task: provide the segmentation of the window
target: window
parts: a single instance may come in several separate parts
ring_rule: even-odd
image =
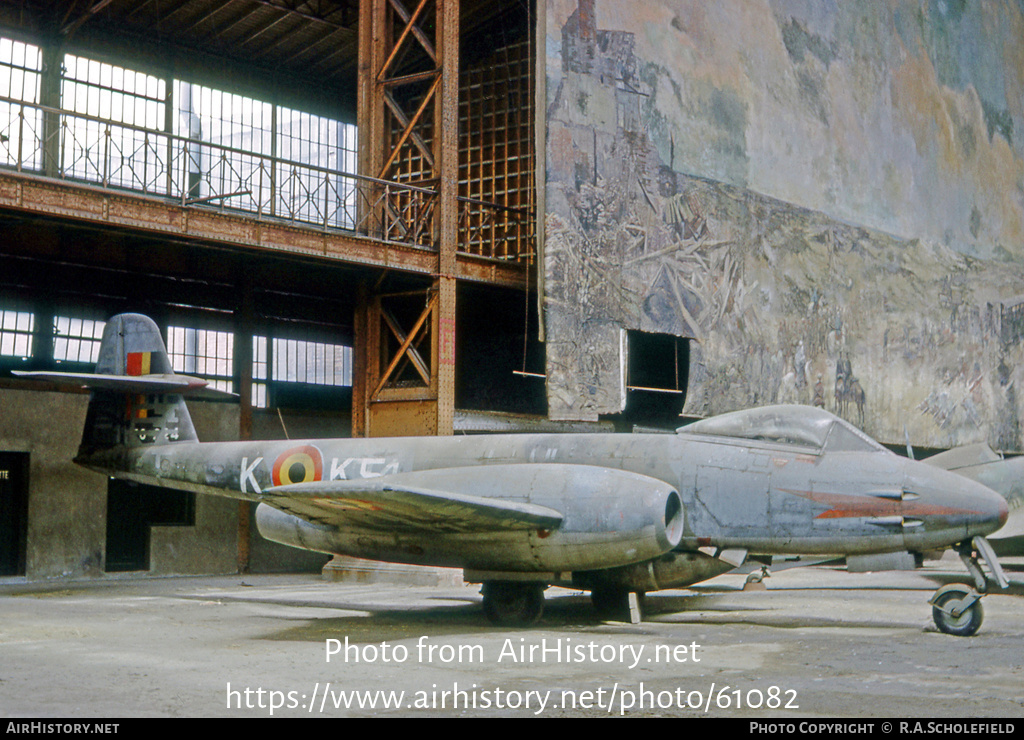
[[[357,126],[182,80],[174,80],[72,54],[62,57],[60,101],[45,101],[62,109],[63,114],[44,116],[42,110],[43,49],[0,37],[0,97],[12,102],[0,102],[0,164],[119,188],[200,202],[329,227],[353,229],[356,219]]]
[[[39,47],[5,38],[0,39],[0,96],[33,103],[39,102],[42,64],[42,55]]]
[[[268,407],[267,390],[268,371],[267,356],[267,337],[254,336],[252,349],[253,359],[252,405],[257,408],[264,408]]]
[[[282,162],[277,165],[277,214],[290,218],[330,226],[352,229],[355,223],[355,179],[338,174],[356,172],[356,127],[334,120],[285,108],[278,108],[278,127],[277,154],[281,159],[315,166],[316,170]]]
[[[313,341],[255,336],[253,344],[253,406],[264,408],[268,405],[267,387],[269,382],[302,384],[341,387],[352,386],[352,348],[344,345]],[[271,355],[268,359],[268,347]]]
[[[36,108],[27,108],[16,103],[0,102],[0,164],[9,165],[21,164],[30,169],[41,169],[42,112]],[[0,96],[37,105],[40,101],[42,54],[39,47],[0,37]]]
[[[66,176],[147,192],[167,192],[166,138],[142,130],[105,123],[80,117],[65,116],[62,131],[62,170]],[[64,57],[64,77],[61,90],[63,108],[77,114],[156,131],[164,129],[166,82],[157,77],[69,54]]]
[[[222,205],[248,210],[269,212],[268,204],[272,185],[272,174],[258,155],[271,155],[273,105],[238,95],[178,80],[175,84],[177,107],[175,119],[175,133],[190,140],[207,142],[216,146],[188,143],[178,149],[185,161],[177,163],[175,171],[187,173],[187,196],[191,199],[216,199]]]
[[[34,317],[33,313],[7,310],[1,310],[0,315],[0,356],[12,357],[26,359],[32,357],[32,345],[34,326]]]
[[[170,326],[168,330],[168,354],[174,372],[200,376],[210,381],[210,387],[229,393],[233,392],[233,334],[229,332]]]
[[[347,346],[321,342],[254,336],[252,349],[253,357],[252,373],[253,377],[252,403],[255,408],[265,408],[270,404],[269,383],[289,383],[328,386],[352,386],[352,349]],[[167,331],[167,345],[170,362],[175,372],[198,376],[210,380],[210,387],[227,392],[234,392],[234,335],[230,332],[172,326]]]
[[[54,320],[54,360],[59,363],[66,362],[96,363],[98,359],[101,339],[105,325],[103,321],[57,316]]]
[[[352,350],[346,346],[315,342],[275,338],[273,342],[274,380],[333,386],[351,386],[351,372]]]

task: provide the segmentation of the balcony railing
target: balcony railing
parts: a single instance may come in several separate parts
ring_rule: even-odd
[[[389,242],[433,248],[437,193],[434,183],[414,184],[380,180],[297,161],[107,119],[0,97],[0,168],[174,201],[186,207],[213,208],[288,222],[308,228],[345,231]],[[512,208],[469,198],[459,198],[459,252],[503,260],[530,261],[533,255],[530,216],[526,208]]]

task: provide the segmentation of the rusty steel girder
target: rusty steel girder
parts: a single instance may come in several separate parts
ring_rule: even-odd
[[[96,186],[55,180],[12,171],[0,171],[0,208],[4,209],[193,240],[197,242],[291,253],[427,275],[436,274],[437,255],[434,250],[338,231],[307,228],[265,219],[243,212],[222,210],[129,192],[115,192]],[[514,262],[484,259],[461,254],[457,256],[456,276],[460,279],[519,288],[525,284],[525,269]]]

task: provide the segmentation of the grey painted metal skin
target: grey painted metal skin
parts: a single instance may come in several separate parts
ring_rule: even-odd
[[[571,584],[598,590],[644,591],[688,585],[732,569],[738,559],[720,554],[809,554],[852,555],[945,548],[997,530],[1007,518],[1007,502],[987,487],[940,468],[895,456],[834,415],[807,406],[768,407],[712,418],[670,434],[543,434],[214,443],[199,443],[179,392],[196,381],[171,374],[158,328],[144,315],[115,316],[107,325],[96,373],[79,377],[95,387],[77,462],[104,474],[179,489],[258,502],[257,522],[264,537],[296,547],[386,561],[465,568],[469,577],[486,583],[524,582]],[[166,382],[166,389],[153,392],[153,382]]]
[[[992,548],[998,556],[1024,556],[1024,456],[1005,458],[996,453],[986,444],[982,443],[953,449],[928,458],[924,462],[979,482],[1000,494],[1008,503],[1009,515],[1006,523],[991,540]]]

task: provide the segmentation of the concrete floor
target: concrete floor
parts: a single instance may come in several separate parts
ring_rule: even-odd
[[[646,621],[637,625],[598,621],[585,594],[551,588],[543,621],[531,630],[498,630],[484,621],[477,587],[422,587],[327,583],[313,576],[264,576],[115,580],[53,585],[3,583],[0,587],[0,714],[6,717],[273,716],[480,716],[703,715],[769,719],[801,717],[1024,717],[1024,568],[1011,566],[1012,592],[985,597],[986,621],[977,637],[956,639],[936,631],[926,601],[937,585],[966,575],[958,561],[942,561],[914,573],[852,574],[825,568],[804,568],[774,572],[765,591],[743,591],[743,575],[726,575],[693,589],[648,595]],[[383,706],[394,697],[399,708]]]

